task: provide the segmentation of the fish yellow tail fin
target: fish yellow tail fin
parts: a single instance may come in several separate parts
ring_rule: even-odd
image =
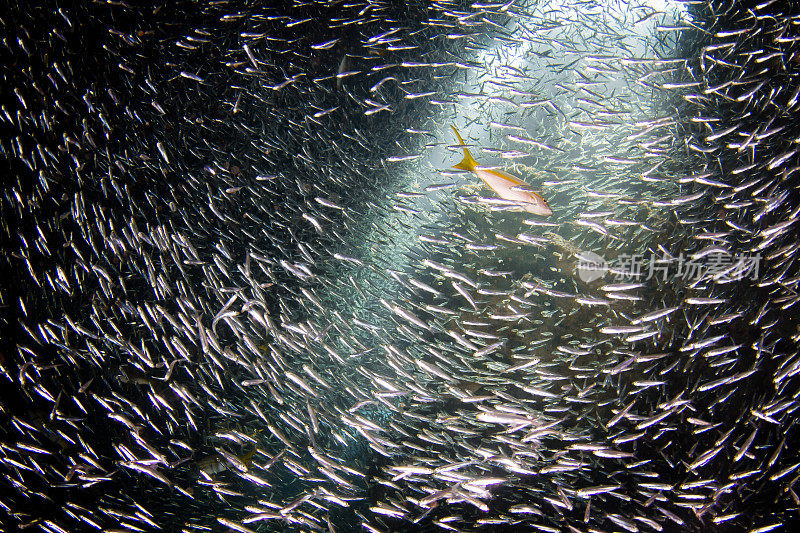
[[[457,129],[453,126],[451,126],[459,141],[460,145],[463,145],[464,157],[458,164],[453,167],[461,170],[474,171],[477,166],[477,163],[467,148],[465,143],[463,139]]]
[[[239,456],[239,460],[247,466],[249,466],[252,461],[252,459],[255,454],[257,450],[257,446],[254,446],[251,451]]]

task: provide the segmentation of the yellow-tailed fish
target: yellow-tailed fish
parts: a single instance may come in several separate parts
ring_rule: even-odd
[[[194,468],[197,476],[200,477],[204,474],[209,476],[235,468],[246,471],[257,449],[258,448],[254,447],[250,452],[237,456],[232,456],[226,457],[218,452],[213,455],[200,460],[195,463]]]
[[[552,211],[545,200],[538,194],[530,190],[529,185],[517,178],[501,170],[490,169],[480,167],[472,156],[456,127],[451,126],[463,148],[464,158],[454,168],[473,172],[490,188],[501,198],[518,204],[526,211],[533,214],[547,216],[551,215]]]

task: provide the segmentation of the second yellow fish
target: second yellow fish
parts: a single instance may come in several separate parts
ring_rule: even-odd
[[[547,216],[551,215],[552,211],[546,201],[538,194],[530,190],[529,185],[504,171],[480,167],[472,156],[457,129],[451,126],[463,148],[464,158],[454,168],[473,172],[490,188],[501,198],[518,204],[526,211],[533,214]]]

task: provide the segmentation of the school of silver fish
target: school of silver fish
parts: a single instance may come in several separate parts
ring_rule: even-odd
[[[12,532],[519,531],[564,532],[791,531],[800,518],[800,440],[795,422],[800,398],[800,241],[797,222],[800,209],[800,13],[796,2],[712,0],[592,0],[284,1],[206,0],[147,6],[123,1],[74,4],[20,3],[1,13],[0,149],[7,163],[0,200],[0,530]],[[605,267],[588,278],[583,268],[600,258]]]

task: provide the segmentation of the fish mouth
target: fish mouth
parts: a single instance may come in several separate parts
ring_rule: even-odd
[[[553,214],[553,212],[548,206],[537,203],[529,202],[531,203],[526,202],[520,205],[525,211],[536,215],[545,216],[549,216]]]

